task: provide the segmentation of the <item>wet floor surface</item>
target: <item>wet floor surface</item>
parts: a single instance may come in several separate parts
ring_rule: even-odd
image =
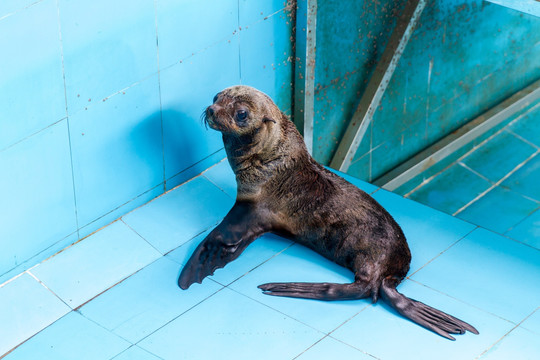
[[[470,322],[480,331],[479,335],[465,334],[450,342],[401,317],[381,302],[374,304],[367,300],[327,302],[266,296],[256,286],[268,282],[297,281],[346,283],[354,280],[351,273],[303,247],[275,235],[266,235],[256,241],[235,261],[184,292],[176,286],[177,277],[194,248],[225,215],[234,202],[235,189],[233,176],[225,160],[197,177],[139,208],[1,286],[0,291],[0,353],[7,359],[131,359],[320,359],[337,358],[362,359],[537,359],[540,352],[540,251],[529,241],[515,239],[459,219],[459,215],[473,214],[472,203],[455,217],[352,178],[356,185],[373,195],[400,223],[409,241],[413,257],[409,277],[397,288],[405,294]],[[532,144],[534,139],[520,140],[516,129],[503,133],[508,141],[522,141],[519,157],[524,164],[492,190],[535,204],[534,193],[521,193],[525,186],[520,173],[538,170],[537,148]],[[501,174],[477,166],[472,157],[464,160],[459,169],[474,169],[480,191],[486,191]],[[520,224],[534,221],[534,213],[514,222],[493,221],[508,235],[519,233]],[[453,212],[464,207],[462,202],[452,207]]]
[[[529,111],[517,118],[439,173],[427,179],[413,190],[401,195],[419,202],[533,247],[540,249],[540,103]]]

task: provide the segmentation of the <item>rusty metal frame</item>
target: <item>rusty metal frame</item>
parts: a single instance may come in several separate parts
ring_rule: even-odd
[[[305,1],[297,1],[296,15],[295,48],[295,73],[294,96],[294,121],[297,127],[302,134],[309,153],[311,154],[313,150],[314,93],[315,83],[316,30],[317,6],[317,0],[307,0]]]
[[[526,108],[540,100],[540,79],[510,97],[480,116],[474,119],[461,127],[392,170],[374,181],[374,184],[388,190],[392,191],[439,162],[491,129],[507,120],[521,110]]]
[[[379,105],[383,95],[388,85],[403,52],[416,26],[426,4],[426,0],[412,0],[407,2],[402,15],[399,19],[379,62],[361,98],[358,106],[341,140],[330,164],[332,168],[345,172],[347,171],[358,148],[371,122],[376,109]]]

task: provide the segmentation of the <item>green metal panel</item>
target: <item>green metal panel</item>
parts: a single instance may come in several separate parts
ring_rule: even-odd
[[[406,1],[349,1],[327,0],[319,1],[317,17],[317,49],[316,53],[314,142],[313,155],[320,162],[329,163],[338,142],[346,128],[348,121],[356,108],[357,101],[365,88],[370,76],[379,60],[385,45],[395,24],[395,20]]]
[[[449,133],[487,110],[540,77],[540,19],[530,15],[483,1],[434,0],[429,2],[392,78],[388,88],[374,117],[373,122],[358,150],[349,170],[350,174],[366,180],[373,180]],[[316,95],[314,130],[314,157],[325,164],[330,160],[375,66],[403,7],[404,1],[366,1],[319,1],[317,22]]]

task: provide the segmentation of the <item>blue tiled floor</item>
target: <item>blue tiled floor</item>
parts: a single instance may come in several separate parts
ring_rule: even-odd
[[[434,208],[443,210],[451,214],[455,213],[482,192],[487,190],[491,185],[489,181],[459,164],[454,164],[447,170],[419,189],[412,193],[409,197],[414,200],[430,206]],[[465,187],[461,184],[467,184]]]
[[[237,260],[186,291],[179,290],[176,283],[179,272],[194,248],[229,210],[235,194],[234,177],[225,160],[197,177],[168,192],[8,282],[0,286],[0,355],[7,353],[4,359],[114,359],[118,360],[193,359],[322,359],[335,358],[366,359],[532,359],[539,354],[540,322],[540,254],[539,250],[415,202],[356,180],[356,184],[370,192],[399,222],[408,238],[413,256],[410,277],[399,287],[403,293],[469,321],[480,330],[480,335],[465,334],[452,343],[402,318],[381,301],[373,305],[369,300],[328,302],[265,296],[256,286],[262,283],[288,281],[351,282],[353,274],[303,247],[274,235],[266,235],[254,242]],[[521,228],[522,222],[513,228],[512,233],[535,237]]]
[[[540,249],[540,104],[536,104],[520,116],[439,173],[433,176],[404,195],[419,202],[528,245]]]
[[[16,349],[5,358],[10,359],[16,359],[25,360],[38,358],[43,359],[67,360],[76,358],[83,359],[109,359],[128,348],[131,344],[108,331],[76,312],[71,312],[54,323]]]

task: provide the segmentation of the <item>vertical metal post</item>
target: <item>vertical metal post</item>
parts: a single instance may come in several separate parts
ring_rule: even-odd
[[[297,0],[296,29],[296,36],[295,87],[294,122],[302,134],[308,150],[311,155],[313,148],[313,129],[314,107],[315,69],[317,0]]]
[[[372,120],[375,110],[379,105],[383,95],[397,66],[398,62],[426,4],[426,0],[410,0],[406,5],[403,14],[398,21],[378,64],[368,84],[364,93],[343,137],[340,142],[337,150],[330,164],[332,168],[345,172],[347,171],[358,148]]]

